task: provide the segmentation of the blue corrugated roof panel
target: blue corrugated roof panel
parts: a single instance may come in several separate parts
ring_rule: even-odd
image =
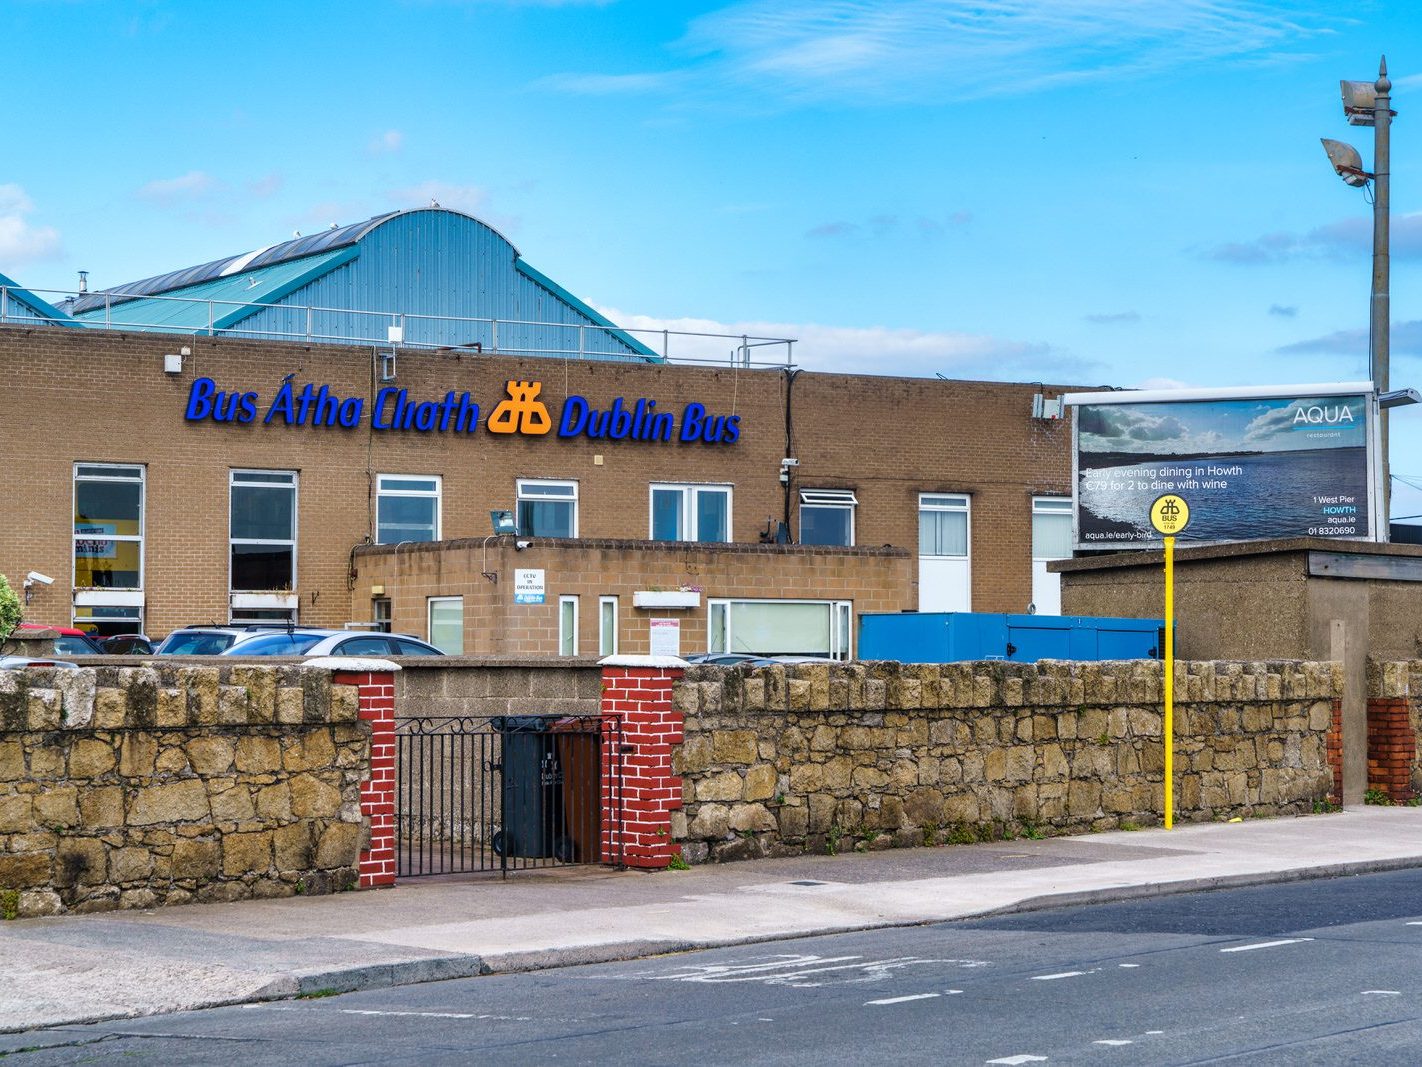
[[[403,324],[406,345],[462,347],[482,346],[486,351],[657,361],[661,358],[562,287],[521,261],[518,250],[498,231],[466,213],[433,207],[387,213],[358,223],[90,294],[75,302],[75,316],[86,324],[188,332],[209,331],[251,337],[385,344],[389,325]]]
[[[216,331],[247,318],[259,310],[249,305],[273,302],[312,279],[356,257],[355,248],[342,248],[319,255],[283,262],[222,277],[163,294],[163,298],[137,298],[123,301],[106,309],[101,298],[98,306],[75,316],[81,323],[120,326],[126,329],[150,329],[175,332],[207,332],[210,328]]]
[[[68,315],[32,293],[5,275],[0,273],[0,323],[46,324],[72,326],[77,325]]]

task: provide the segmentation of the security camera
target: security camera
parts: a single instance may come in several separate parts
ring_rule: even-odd
[[[522,551],[530,547],[532,543],[530,540],[525,540],[522,539],[516,540],[515,545],[516,551]]]
[[[55,579],[36,571],[30,571],[26,576],[26,581],[28,582],[41,584],[47,586],[54,585]]]

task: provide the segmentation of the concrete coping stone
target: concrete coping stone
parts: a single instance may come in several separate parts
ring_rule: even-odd
[[[666,669],[683,669],[690,666],[689,662],[676,656],[642,655],[612,655],[598,661],[600,666]]]
[[[382,658],[346,657],[336,656],[332,657],[316,657],[303,662],[303,666],[317,669],[353,673],[392,672],[400,671],[402,667],[391,660]]]

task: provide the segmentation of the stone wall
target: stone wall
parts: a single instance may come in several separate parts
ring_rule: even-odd
[[[674,687],[673,703],[684,716],[685,741],[673,752],[673,769],[682,776],[684,807],[672,815],[672,835],[689,861],[951,842],[1159,824],[1163,808],[1162,664],[1149,661],[1086,663],[1045,661],[1034,666],[1001,663],[801,665],[758,669],[691,667]],[[1177,663],[1175,726],[1176,818],[1182,821],[1308,812],[1331,791],[1326,737],[1344,680],[1338,664],[1301,662],[1243,663]]]
[[[163,666],[0,671],[0,915],[33,915],[336,891],[355,886],[363,833],[359,790],[369,768],[369,725],[358,721],[358,692],[354,686],[334,685],[326,670],[293,666]]]

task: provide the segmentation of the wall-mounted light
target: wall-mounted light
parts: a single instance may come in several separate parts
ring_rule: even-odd
[[[176,353],[168,353],[164,355],[164,372],[171,375],[182,374],[184,357],[191,355],[190,348],[184,346]]]

